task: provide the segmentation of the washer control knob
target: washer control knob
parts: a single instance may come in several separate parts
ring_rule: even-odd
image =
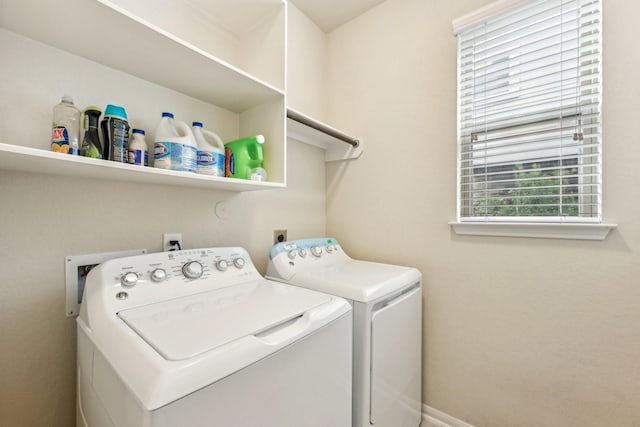
[[[166,271],[165,270],[161,268],[157,268],[152,271],[150,275],[152,281],[155,282],[163,282],[167,277]]]
[[[322,248],[319,246],[314,246],[311,248],[311,252],[313,256],[317,257],[321,257],[322,255]]]
[[[201,277],[203,273],[203,267],[201,263],[197,261],[191,261],[183,265],[182,269],[183,275],[190,279],[196,279]]]
[[[327,245],[326,248],[326,252],[328,253],[332,253],[334,249],[331,245]]]
[[[298,253],[300,257],[305,258],[307,255],[307,250],[303,248],[299,249]]]
[[[287,252],[287,254],[288,258],[292,260],[296,258],[296,252],[293,250],[291,250]]]
[[[233,260],[233,262],[234,266],[239,269],[241,269],[245,266],[246,262],[243,257],[238,257]]]
[[[228,266],[228,264],[226,260],[218,260],[215,264],[216,268],[220,271],[223,272],[227,270]]]
[[[138,274],[134,272],[126,272],[121,278],[121,282],[122,286],[127,287],[131,287],[135,286],[139,278]]]

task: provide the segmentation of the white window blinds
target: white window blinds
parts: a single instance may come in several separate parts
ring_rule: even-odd
[[[499,221],[600,222],[601,215],[601,0],[537,0],[520,6],[465,29],[458,34],[458,82],[459,164],[458,221]]]

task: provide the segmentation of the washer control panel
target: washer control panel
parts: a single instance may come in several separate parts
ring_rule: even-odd
[[[247,251],[238,247],[226,247],[224,248],[211,248],[155,253],[114,259],[101,264],[90,272],[85,285],[85,297],[91,300],[91,295],[107,293],[99,297],[112,302],[115,312],[135,306],[222,288],[254,280],[264,280],[253,264]]]

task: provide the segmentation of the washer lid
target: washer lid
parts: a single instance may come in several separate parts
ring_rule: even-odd
[[[217,290],[152,304],[119,312],[118,316],[144,340],[167,360],[185,360],[228,343],[244,336],[256,334],[273,326],[301,315],[306,311],[329,301],[331,296],[265,280],[232,286]]]
[[[357,260],[350,259],[343,262],[311,267],[298,272],[286,282],[360,302],[370,302],[402,288],[421,279],[421,273],[414,268]]]

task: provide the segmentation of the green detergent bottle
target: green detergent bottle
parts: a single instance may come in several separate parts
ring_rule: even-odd
[[[233,178],[250,179],[261,181],[266,180],[266,174],[262,168],[263,156],[262,144],[266,141],[263,135],[257,135],[229,142],[225,144],[225,176]]]

